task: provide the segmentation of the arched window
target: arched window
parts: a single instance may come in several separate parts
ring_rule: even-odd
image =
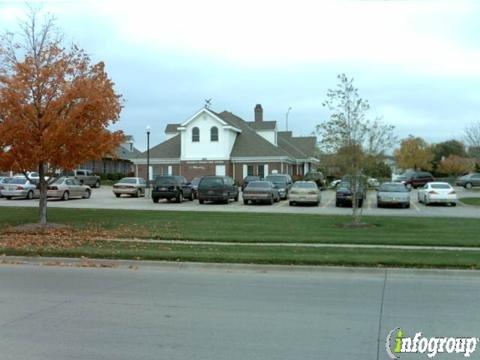
[[[200,132],[198,127],[194,127],[192,130],[192,142],[199,142],[200,140]]]
[[[211,128],[211,132],[210,137],[212,142],[215,141],[215,142],[218,141],[218,128],[214,126],[214,127]]]

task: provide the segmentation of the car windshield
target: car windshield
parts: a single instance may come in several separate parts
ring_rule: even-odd
[[[382,184],[380,188],[379,189],[380,192],[408,192],[408,189],[402,184]]]
[[[202,178],[201,185],[203,186],[214,187],[218,187],[223,186],[223,180],[222,178],[212,177]]]
[[[268,176],[267,175],[266,180],[271,182],[277,185],[284,185],[286,184],[286,180],[285,177],[277,176]]]
[[[261,179],[257,176],[248,176],[243,180],[248,181],[257,181]]]
[[[176,183],[174,178],[172,177],[157,177],[155,181],[156,184],[174,184]]]
[[[75,177],[75,172],[73,171],[69,171],[71,172],[67,172],[67,176],[73,177],[74,175]]]
[[[27,179],[25,178],[14,178],[9,181],[10,184],[25,184],[27,183]]]
[[[124,178],[120,180],[119,183],[134,184],[138,183],[137,182],[136,178]]]
[[[271,188],[271,183],[266,181],[254,181],[248,184],[248,188]]]
[[[293,188],[311,189],[313,189],[317,188],[316,184],[308,183],[295,183],[293,186]]]
[[[201,179],[202,178],[195,177],[197,178],[194,178],[191,182],[192,185],[198,185]]]
[[[345,181],[341,181],[338,186],[340,188],[345,188],[349,189],[351,186],[350,182]]]
[[[61,177],[62,178],[59,178],[52,183],[54,184],[62,184],[64,182],[65,178]]]
[[[1,183],[5,183],[3,184],[9,183],[11,183],[9,182],[13,179],[11,178],[3,178],[0,182]]]
[[[430,185],[432,189],[451,189],[451,186],[447,184],[432,184]]]

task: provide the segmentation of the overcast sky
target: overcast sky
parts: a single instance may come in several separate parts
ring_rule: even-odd
[[[383,116],[385,121],[394,125],[399,138],[414,134],[433,142],[462,137],[464,126],[480,118],[480,1],[401,0],[383,1],[249,1],[139,1],[76,0],[72,1],[43,1],[43,10],[54,15],[66,38],[88,51],[94,61],[105,61],[108,72],[126,101],[120,120],[115,126],[134,136],[138,149],[146,148],[145,126],[152,127],[152,145],[164,140],[163,131],[167,123],[184,121],[204,105],[204,99],[211,98],[214,111],[229,110],[247,120],[253,120],[253,109],[256,103],[263,104],[265,120],[278,120],[280,129],[285,129],[285,113],[290,106],[289,128],[299,135],[308,135],[330,115],[322,105],[328,88],[335,87],[337,74],[343,72],[354,79],[362,97],[368,99],[372,106],[372,116]],[[25,9],[23,1],[0,1],[0,31],[15,31]]]

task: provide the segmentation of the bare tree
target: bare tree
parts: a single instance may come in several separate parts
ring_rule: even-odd
[[[382,158],[386,150],[394,145],[396,138],[393,133],[394,127],[383,123],[381,118],[368,119],[368,113],[370,106],[368,101],[361,98],[358,93],[358,89],[353,86],[353,79],[349,79],[344,73],[337,76],[338,82],[336,89],[328,89],[327,98],[323,105],[331,111],[330,118],[316,127],[317,132],[321,137],[319,145],[323,152],[329,154],[336,154],[336,158],[339,164],[350,177],[350,184],[352,195],[352,215],[354,223],[359,224],[362,213],[359,209],[359,195],[363,180],[363,171],[369,161],[376,157]]]
[[[464,136],[465,138],[465,143],[466,143],[468,147],[468,151],[469,155],[475,157],[480,158],[480,121],[478,121],[466,127]]]

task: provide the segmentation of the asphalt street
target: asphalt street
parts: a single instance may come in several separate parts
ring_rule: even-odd
[[[321,206],[289,206],[288,201],[282,201],[273,205],[244,205],[240,193],[240,200],[236,202],[231,201],[228,205],[222,204],[208,204],[200,205],[197,200],[192,202],[187,200],[180,204],[174,203],[168,203],[165,199],[155,205],[149,197],[135,198],[124,196],[117,198],[113,195],[111,187],[104,186],[99,189],[92,189],[92,197],[88,199],[72,199],[68,201],[62,201],[58,199],[52,199],[48,202],[50,207],[82,208],[151,210],[206,211],[247,212],[292,213],[336,215],[351,215],[351,208],[335,208],[335,192],[331,190],[322,192]],[[411,194],[411,209],[391,208],[376,208],[376,191],[369,191],[363,210],[363,215],[390,216],[415,216],[438,217],[463,217],[480,218],[480,211],[478,207],[464,205],[460,203],[455,207],[443,205],[432,205],[426,206],[419,203],[417,191],[413,190]],[[38,199],[31,200],[17,199],[7,200],[1,197],[0,206],[23,206],[38,207]],[[480,192],[466,190],[457,186],[456,190],[459,197],[480,197]]]
[[[389,269],[312,268],[283,270],[266,266],[224,266],[183,264],[179,265],[140,266],[137,270],[126,267],[100,269],[35,265],[3,265],[0,269],[0,358],[6,360],[123,359],[127,360],[158,359],[240,360],[251,359],[337,359],[387,359],[384,340],[390,330],[400,326],[410,337],[420,330],[427,336],[480,336],[480,274],[475,271],[432,271]],[[458,355],[443,355],[441,359],[464,358]],[[427,358],[426,355],[413,357],[402,354],[402,358]],[[480,350],[470,358],[479,358]]]

